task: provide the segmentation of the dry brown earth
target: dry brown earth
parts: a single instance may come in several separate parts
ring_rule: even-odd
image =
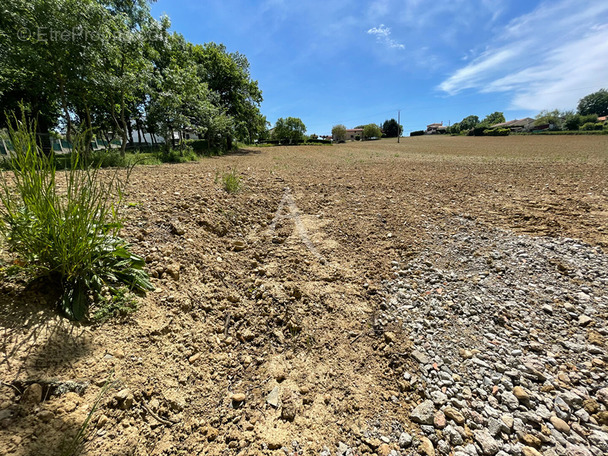
[[[388,430],[396,423],[416,432],[407,415],[419,398],[398,375],[411,367],[409,338],[399,327],[379,329],[376,319],[382,296],[382,281],[391,277],[391,262],[413,257],[433,227],[458,214],[483,224],[536,235],[567,236],[608,248],[608,136],[519,136],[502,138],[434,137],[406,138],[399,144],[388,140],[323,147],[254,148],[192,164],[140,167],[134,171],[127,197],[127,226],[123,233],[145,257],[157,290],[140,301],[136,312],[100,325],[74,327],[45,310],[45,298],[16,284],[3,283],[0,343],[3,353],[0,366],[0,453],[26,455],[59,454],[78,432],[108,379],[116,381],[92,417],[82,455],[279,454],[296,440],[305,454],[317,454],[325,445],[333,450],[340,440],[364,452],[386,451],[379,443],[361,437],[371,425]],[[235,166],[243,179],[244,189],[236,194],[225,193],[215,176]],[[90,384],[83,393],[51,394],[48,382],[76,381]],[[268,404],[269,394],[278,387],[278,407]],[[42,403],[30,385],[35,382],[43,384]],[[283,200],[283,214],[272,223]]]

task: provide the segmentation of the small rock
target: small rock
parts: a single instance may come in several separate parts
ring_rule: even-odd
[[[433,402],[430,400],[426,400],[418,405],[410,414],[410,418],[415,422],[421,424],[431,425],[433,424],[435,409]]]
[[[391,449],[389,445],[385,443],[382,443],[378,448],[376,452],[378,456],[389,456]]]
[[[532,434],[526,434],[522,436],[521,440],[525,445],[537,448],[540,448],[542,444],[542,441],[537,437]]]
[[[20,402],[24,404],[34,405],[42,402],[43,390],[42,386],[37,383],[33,383],[26,388],[21,398]]]
[[[455,422],[459,425],[460,425],[464,424],[465,420],[465,418],[463,414],[453,407],[450,406],[443,409],[443,413],[445,414],[446,418],[453,420]]]
[[[544,456],[539,451],[534,448],[528,446],[524,446],[521,450],[523,456]]]
[[[409,448],[411,445],[413,440],[412,436],[408,433],[403,431],[400,435],[399,440],[399,446],[402,448]]]
[[[460,356],[465,359],[471,359],[474,355],[470,350],[462,349],[462,347],[459,351]]]
[[[201,357],[201,353],[200,352],[193,355],[188,358],[189,363],[192,364],[196,361]]]
[[[579,325],[584,326],[586,326],[593,322],[593,320],[592,318],[588,316],[583,314],[578,319],[578,321]]]
[[[520,386],[517,386],[513,388],[513,395],[521,402],[527,403],[530,399],[530,397],[529,393]]]
[[[430,363],[430,358],[429,360],[428,356],[417,350],[415,350],[411,352],[411,356],[418,362],[421,364],[425,365]]]
[[[447,424],[445,414],[441,411],[437,411],[434,416],[434,425],[436,428],[441,429],[445,428]]]
[[[114,395],[114,398],[117,404],[118,408],[125,410],[132,408],[134,400],[134,397],[132,393],[129,389],[125,388]]]
[[[294,420],[297,414],[297,409],[294,403],[290,402],[286,402],[288,403],[284,403],[281,412],[281,418],[286,421],[290,422]]]
[[[384,333],[384,338],[386,343],[394,343],[397,339],[396,334],[392,332],[388,331]]]
[[[279,404],[279,387],[277,386],[268,394],[266,398],[266,402],[270,405],[276,408],[278,408]]]
[[[239,404],[245,401],[246,399],[246,395],[243,393],[234,393],[236,394],[232,394],[230,398],[233,403],[235,404]]]
[[[506,391],[501,394],[501,399],[503,404],[509,408],[511,410],[516,410],[519,406],[519,401],[513,393]]]
[[[52,420],[54,418],[54,414],[52,411],[48,410],[41,410],[37,415],[37,416],[40,420],[44,422],[48,422]]]
[[[567,434],[570,434],[571,430],[569,425],[563,420],[559,418],[556,416],[551,416],[550,419],[551,424],[560,432]]]
[[[483,429],[484,430],[476,430],[472,433],[475,440],[481,448],[484,455],[491,456],[495,455],[499,450],[499,446],[496,440],[489,434],[487,430]]]
[[[421,444],[420,442],[419,452],[427,456],[435,456],[435,450],[432,442],[426,437],[421,437],[420,440]]]

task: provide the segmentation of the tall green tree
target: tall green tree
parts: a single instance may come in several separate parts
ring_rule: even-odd
[[[505,117],[503,112],[499,112],[497,111],[486,116],[481,123],[481,125],[489,127],[496,124],[502,123],[506,122]]]
[[[211,42],[204,45],[195,45],[192,50],[194,59],[200,79],[208,85],[209,89],[216,97],[218,105],[227,115],[233,117],[239,139],[251,141],[258,138],[259,134],[266,130],[266,120],[261,114],[259,108],[262,101],[262,93],[258,86],[258,82],[251,79],[249,62],[245,56],[237,52],[229,53],[224,45]]]
[[[398,124],[398,122],[393,118],[389,120],[386,120],[383,124],[382,129],[386,137],[394,137],[401,136],[403,132],[403,126]]]
[[[378,138],[380,138],[382,134],[381,128],[377,125],[375,124],[369,124],[364,126],[363,131],[363,139]]]
[[[461,120],[460,124],[459,122],[460,127],[460,131],[472,129],[480,123],[478,116],[472,115],[470,115]]]
[[[580,115],[586,115],[595,114],[598,116],[604,116],[608,115],[608,92],[605,88],[588,95],[580,99],[579,101],[577,110]]]
[[[301,141],[303,140],[306,129],[305,125],[301,119],[292,117],[288,117],[285,119],[279,118],[275,124],[274,135],[275,138],[282,141],[287,140],[289,143]]]
[[[346,128],[344,125],[340,124],[339,125],[335,125],[332,129],[332,139],[335,141],[344,141],[346,138]]]

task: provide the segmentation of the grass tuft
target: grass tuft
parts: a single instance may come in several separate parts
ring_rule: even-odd
[[[80,320],[85,317],[92,302],[104,302],[124,295],[124,289],[141,292],[153,289],[148,276],[143,270],[144,260],[130,252],[129,245],[118,236],[122,221],[118,214],[122,199],[122,190],[130,172],[123,181],[119,178],[118,171],[101,175],[100,164],[84,166],[80,151],[84,150],[82,141],[77,141],[68,166],[64,172],[58,172],[53,155],[45,156],[36,140],[36,124],[15,118],[9,121],[9,134],[14,147],[10,160],[11,172],[0,172],[0,224],[1,232],[16,263],[22,265],[31,279],[49,282],[60,289],[59,307],[70,318]]]
[[[230,193],[236,193],[242,188],[241,177],[237,173],[236,168],[232,168],[229,172],[222,174],[222,182],[224,190]]]

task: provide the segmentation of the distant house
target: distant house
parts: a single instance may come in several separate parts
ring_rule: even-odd
[[[608,120],[608,116],[601,116],[597,118],[598,122],[606,122]]]
[[[346,135],[345,139],[348,140],[355,140],[357,137],[362,138],[363,134],[363,129],[359,129],[355,128],[357,129],[347,129],[346,131]]]
[[[535,129],[543,129],[534,127],[534,119],[526,117],[526,118],[513,120],[506,122],[500,123],[490,126],[491,129],[508,129],[513,132],[529,131]]]
[[[447,127],[443,126],[443,122],[439,123],[434,123],[427,125],[426,134],[442,134],[447,132]]]

